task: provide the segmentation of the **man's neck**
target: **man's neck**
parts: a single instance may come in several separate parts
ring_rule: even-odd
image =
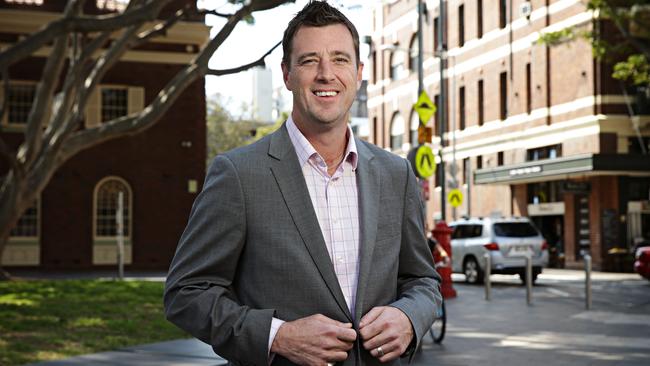
[[[335,164],[338,166],[348,145],[348,131],[347,124],[340,124],[327,128],[321,128],[317,129],[306,126],[299,121],[293,119],[297,127],[318,153],[325,161],[329,167]]]

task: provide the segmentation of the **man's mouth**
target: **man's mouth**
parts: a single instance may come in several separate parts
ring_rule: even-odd
[[[313,92],[316,96],[321,97],[332,97],[338,95],[338,91],[315,91]]]

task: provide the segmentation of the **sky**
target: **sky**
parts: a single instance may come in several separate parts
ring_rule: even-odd
[[[290,19],[306,4],[309,0],[296,0],[295,3],[285,4],[270,10],[254,13],[255,25],[249,25],[244,22],[240,22],[229,37],[215,53],[210,61],[209,66],[214,69],[219,69],[235,67],[256,60],[282,39],[282,35]],[[242,104],[250,106],[252,99],[252,74],[249,70],[241,73],[223,76],[207,76],[206,81],[206,95],[210,98],[219,93],[226,107],[233,116],[240,116],[242,112]],[[360,58],[363,63],[367,60],[368,52],[367,46],[362,43],[363,35],[370,35],[371,6],[377,1],[347,0],[330,0],[331,5],[338,5],[339,9],[354,23],[358,30],[361,40]],[[273,89],[283,86],[280,64],[282,56],[282,50],[281,45],[265,59],[267,67],[273,71]],[[225,0],[203,0],[198,3],[200,7],[215,9],[221,12],[231,12],[235,9]],[[211,38],[218,32],[226,19],[208,15],[205,22],[212,27]],[[367,79],[368,68],[364,68],[364,79]]]

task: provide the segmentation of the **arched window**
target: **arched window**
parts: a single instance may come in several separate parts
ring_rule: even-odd
[[[417,33],[415,33],[411,39],[409,47],[409,68],[411,72],[416,73],[418,72],[419,54],[418,40]]]
[[[391,80],[398,80],[404,78],[406,73],[405,67],[405,54],[404,50],[398,49],[398,45],[396,45],[394,50],[391,55],[390,60],[391,65],[390,74]]]
[[[118,207],[118,196],[121,191],[123,194],[123,236],[130,239],[131,233],[131,190],[127,182],[120,178],[116,177],[108,177],[101,180],[96,187],[95,192],[95,237],[100,238],[115,238],[118,234],[118,227],[116,218]]]
[[[420,121],[418,113],[414,110],[411,112],[410,123],[410,141],[409,141],[413,147],[418,145],[418,131],[420,123]]]
[[[397,150],[401,150],[403,142],[405,129],[405,121],[398,111],[394,115],[391,122],[391,141],[390,146],[391,150],[395,151]]]
[[[123,192],[123,205],[122,218],[124,253],[124,264],[132,264],[132,225],[133,199],[131,187],[124,179],[112,176],[104,178],[98,182],[94,191],[93,234],[93,255],[92,262],[97,265],[116,264],[118,256],[118,228],[117,221],[118,201],[119,193]]]

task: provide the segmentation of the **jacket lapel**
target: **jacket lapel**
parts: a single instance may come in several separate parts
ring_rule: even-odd
[[[299,233],[313,261],[339,306],[349,320],[353,320],[350,313],[337,278],[320,228],[297,156],[284,124],[280,129],[271,135],[269,150],[271,170]]]
[[[359,156],[357,171],[357,182],[359,199],[360,235],[359,271],[356,302],[355,307],[355,318],[357,322],[361,320],[363,309],[363,303],[365,299],[365,291],[369,278],[372,262],[372,258],[376,240],[381,183],[378,168],[374,163],[372,152],[361,141],[357,140],[356,143]]]

